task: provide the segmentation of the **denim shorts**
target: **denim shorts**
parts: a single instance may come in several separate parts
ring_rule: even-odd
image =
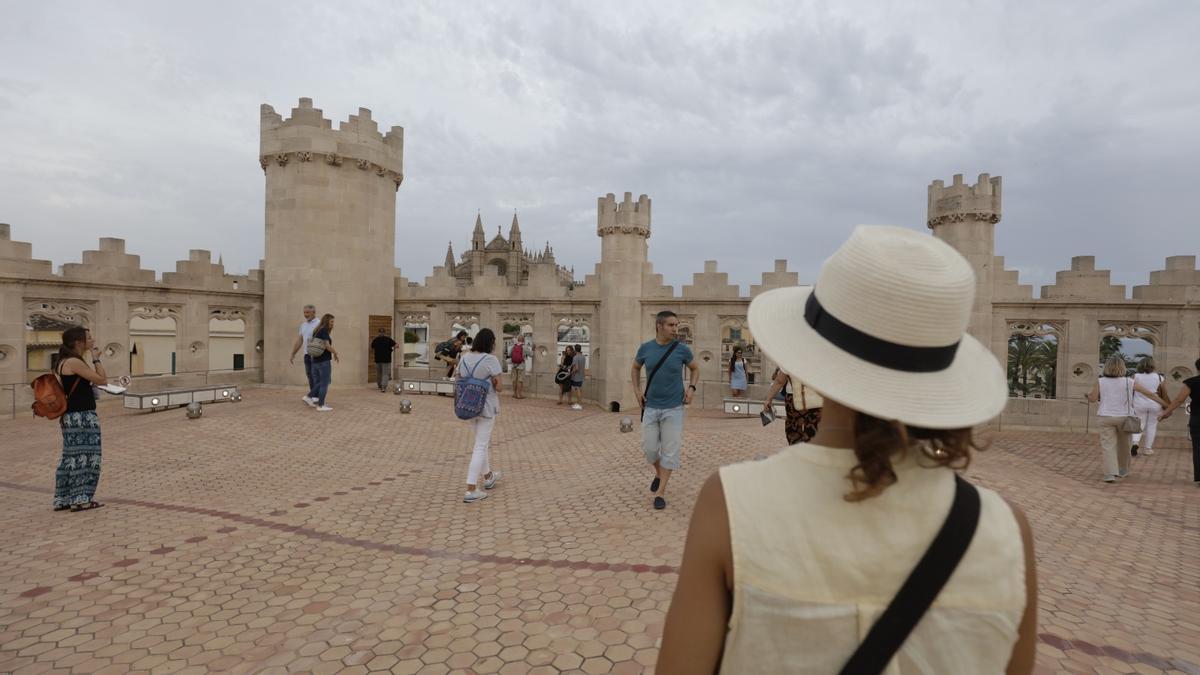
[[[659,462],[661,467],[670,470],[678,470],[681,465],[681,448],[684,414],[683,405],[667,409],[653,408],[646,408],[642,425],[643,449],[647,462],[651,464]]]

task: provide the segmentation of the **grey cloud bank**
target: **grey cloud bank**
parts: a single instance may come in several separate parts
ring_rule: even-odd
[[[398,195],[396,261],[408,278],[419,280],[443,259],[447,239],[461,252],[479,210],[490,235],[518,210],[527,242],[549,241],[581,280],[599,256],[594,199],[607,192],[647,193],[655,200],[651,258],[668,283],[681,286],[711,258],[745,287],[782,257],[808,282],[821,262],[857,223],[891,223],[924,230],[925,187],[932,179],[988,172],[1005,178],[1005,217],[997,228],[997,250],[1027,283],[1048,284],[1073,255],[1094,255],[1118,283],[1139,284],[1170,255],[1200,253],[1200,223],[1186,204],[1196,179],[1192,161],[1200,152],[1200,85],[1192,69],[1199,60],[1200,6],[1162,2],[1000,6],[980,2],[897,5],[672,3],[606,5],[519,3],[477,8],[440,3],[210,4],[203,7],[146,2],[103,5],[52,3],[11,6],[0,29],[0,135],[9,161],[0,164],[0,222],[11,222],[15,238],[34,242],[34,256],[71,263],[100,236],[123,236],[146,267],[167,271],[192,248],[209,248],[237,272],[255,266],[263,254],[263,178],[257,162],[258,104],[267,102],[283,113],[305,95],[335,121],[367,106],[381,125],[406,128],[406,180]]]

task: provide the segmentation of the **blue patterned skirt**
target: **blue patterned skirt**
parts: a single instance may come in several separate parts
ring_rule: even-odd
[[[93,500],[99,482],[101,465],[101,434],[98,415],[95,411],[66,412],[60,419],[63,436],[63,452],[55,477],[55,494],[53,504],[55,508],[86,504]]]

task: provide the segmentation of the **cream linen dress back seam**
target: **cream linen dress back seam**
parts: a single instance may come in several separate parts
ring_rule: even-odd
[[[856,462],[852,451],[809,445],[792,446],[766,460],[723,467],[720,472],[728,510],[734,570],[733,607],[725,644],[721,673],[836,673],[851,655],[927,549],[947,515],[954,493],[953,470],[924,466],[917,451],[894,463],[899,480],[878,496],[857,503],[842,499],[851,486],[846,476]],[[1007,667],[1025,605],[1024,551],[1018,523],[1008,505],[994,492],[980,487],[981,519],[971,546],[938,598],[890,664],[887,673],[1002,673]]]

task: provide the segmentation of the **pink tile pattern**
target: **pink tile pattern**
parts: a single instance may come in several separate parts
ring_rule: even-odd
[[[618,416],[593,410],[573,411],[543,401],[506,399],[493,437],[494,465],[506,474],[490,499],[473,505],[460,502],[471,434],[441,397],[419,397],[412,415],[398,415],[395,398],[369,389],[337,389],[334,414],[314,415],[289,389],[255,388],[237,405],[210,406],[203,418],[188,421],[180,410],[148,414],[101,406],[106,452],[99,497],[108,507],[85,513],[51,512],[50,497],[59,433],[43,420],[0,421],[0,529],[0,672],[137,672],[652,673],[693,501],[702,481],[719,466],[778,450],[783,429],[709,413],[690,413],[685,432],[684,467],[672,481],[667,511],[652,511],[637,434],[620,434]],[[967,475],[1022,505],[1035,528],[1042,585],[1038,673],[1200,673],[1200,491],[1191,484],[1185,440],[1164,439],[1156,456],[1135,459],[1132,477],[1112,486],[1101,482],[1096,438],[1088,435],[1008,432],[994,435]]]

